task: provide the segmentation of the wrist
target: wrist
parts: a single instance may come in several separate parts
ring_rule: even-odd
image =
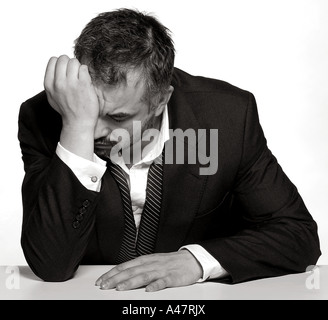
[[[198,259],[194,256],[192,252],[185,248],[180,249],[178,252],[185,256],[185,260],[189,260],[188,264],[191,266],[195,276],[195,278],[200,279],[203,277],[203,268],[201,264]]]
[[[60,143],[64,148],[80,157],[84,158],[91,161],[93,160],[94,148],[94,128],[90,126],[90,127],[75,126],[63,125],[60,137]]]
[[[94,131],[97,121],[98,120],[88,119],[69,119],[63,116],[62,117],[62,127],[66,130],[74,131],[78,132],[82,132],[86,131],[89,132]]]

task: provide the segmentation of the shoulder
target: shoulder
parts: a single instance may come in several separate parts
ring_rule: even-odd
[[[39,110],[49,109],[50,108],[45,91],[43,91],[28,99],[22,103],[20,108],[20,112],[21,116],[26,114],[31,115]]]
[[[39,93],[23,102],[20,107],[19,118],[20,121],[28,120],[29,122],[33,121],[34,122],[43,122],[46,120],[50,119],[54,122],[61,119],[59,114],[52,108],[48,102],[47,97],[45,91]]]
[[[179,91],[184,93],[205,94],[203,93],[215,94],[228,97],[235,97],[248,98],[249,92],[227,82],[222,80],[199,76],[192,75],[180,69],[176,68],[175,67],[172,79],[172,86]]]
[[[242,124],[247,113],[248,107],[253,105],[256,109],[256,103],[253,94],[248,91],[221,80],[191,75],[177,68],[175,68],[172,80],[172,84],[174,91],[171,100],[172,109],[175,109],[182,114],[191,109],[201,126],[212,126],[216,123],[220,123],[226,121]]]
[[[23,102],[20,107],[18,125],[19,123],[19,133],[18,135],[20,140],[24,139],[30,142],[33,140],[40,140],[44,139],[49,140],[51,144],[57,143],[58,141],[61,128],[61,116],[52,108],[48,102],[47,97],[45,91],[39,93]]]

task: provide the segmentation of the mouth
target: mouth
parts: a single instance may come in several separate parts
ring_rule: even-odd
[[[111,143],[110,141],[95,141],[94,146],[94,152],[102,159],[106,161],[107,161],[108,158],[110,158],[110,154],[115,143]]]
[[[111,141],[103,139],[99,140],[95,140],[94,144],[94,148],[99,149],[106,149],[111,148],[118,143],[115,141]]]
[[[100,144],[96,143],[98,144],[94,144],[94,148],[97,149],[105,149],[112,148],[113,146],[113,144],[107,144],[109,143],[105,144]]]

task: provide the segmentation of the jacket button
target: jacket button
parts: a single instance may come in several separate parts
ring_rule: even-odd
[[[80,226],[80,222],[76,220],[75,220],[72,225],[74,229],[78,229]]]
[[[88,200],[86,200],[82,203],[84,207],[88,207],[90,205],[90,201]]]
[[[87,210],[86,211],[86,207],[81,207],[79,210],[80,215],[81,214],[84,214]]]
[[[83,218],[83,214],[80,214],[76,215],[76,218],[77,222],[82,221],[84,217]]]

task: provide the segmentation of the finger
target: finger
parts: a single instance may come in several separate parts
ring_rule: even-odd
[[[55,68],[57,61],[57,57],[51,57],[48,62],[46,69],[44,80],[44,87],[47,91],[51,90],[52,86],[53,86],[55,73]]]
[[[106,273],[97,279],[95,284],[99,286],[100,284],[101,286],[101,282],[106,280],[116,275],[117,274],[122,272],[130,268],[143,265],[143,264],[147,264],[153,261],[154,255],[147,255],[145,256],[139,257],[135,259],[125,262],[116,266]]]
[[[89,82],[93,81],[91,79],[91,78],[88,67],[87,65],[80,65],[79,70],[79,72],[78,76],[80,80],[83,80]]]
[[[145,291],[148,292],[153,292],[165,289],[165,288],[174,286],[173,284],[172,286],[171,280],[169,277],[165,277],[156,280],[150,283],[150,284],[146,286]]]
[[[69,58],[68,56],[64,55],[63,55],[58,58],[55,68],[55,86],[62,83],[62,82],[66,80],[67,68],[68,63],[70,59]]]
[[[160,276],[159,272],[157,271],[149,271],[142,273],[135,276],[126,280],[121,281],[116,285],[116,289],[119,291],[129,290],[147,286],[148,284],[152,282],[157,281]]]
[[[112,278],[117,275],[122,273],[123,272],[136,266],[140,264],[139,263],[137,264],[131,262],[137,259],[135,259],[130,261],[129,261],[116,266],[106,273],[101,276],[101,277],[97,279],[96,284],[96,285],[100,286],[104,283],[109,279]]]
[[[129,268],[114,275],[110,276],[107,275],[106,278],[101,281],[100,286],[101,289],[111,289],[116,287],[118,283],[126,281],[134,277],[138,274],[138,270],[137,270],[133,268]],[[108,275],[110,273],[109,271]]]
[[[108,276],[108,275],[111,271],[112,270],[115,268],[113,267],[112,269],[105,273],[96,280],[95,284],[96,286],[100,286],[101,282],[109,277]]]
[[[159,278],[160,276],[159,272],[155,269],[151,267],[145,268],[134,267],[125,270],[106,280],[101,283],[100,288],[103,289],[111,289],[115,288],[118,290],[128,290],[138,288],[144,286],[148,284],[152,281]]]
[[[78,79],[79,75],[79,71],[80,65],[79,61],[75,58],[73,58],[69,60],[67,64],[66,77],[69,79]]]

